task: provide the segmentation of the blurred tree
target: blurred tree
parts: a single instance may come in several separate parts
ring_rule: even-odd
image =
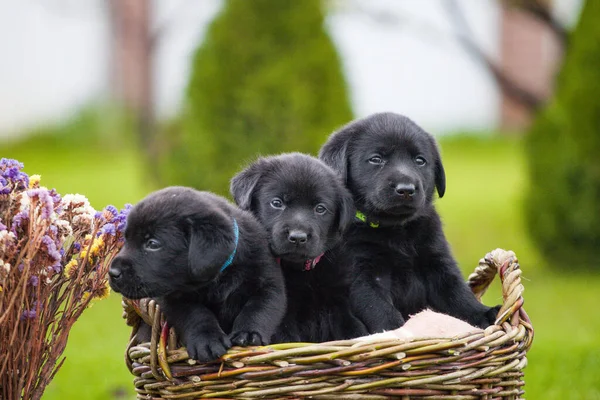
[[[545,25],[554,33],[563,46],[567,45],[568,37],[568,31],[564,25],[559,21],[556,18],[553,12],[553,4],[552,0],[501,0],[501,4],[506,7],[515,8],[525,12]]]
[[[491,75],[504,95],[523,107],[528,113],[533,113],[545,104],[546,99],[540,94],[525,85],[505,70],[499,62],[485,52],[475,40],[475,35],[469,24],[459,1],[455,0],[445,0],[444,4],[451,21],[456,29],[456,39],[470,55],[482,65]],[[499,0],[499,6],[506,8],[513,8],[520,11],[541,22],[553,32],[560,41],[561,46],[566,46],[565,28],[552,17],[549,1],[545,0]]]
[[[529,226],[535,240],[550,263],[563,268],[589,267],[600,268],[597,250],[600,243],[600,46],[600,1],[586,1],[578,25],[570,38],[565,60],[557,81],[555,97],[549,106],[538,116],[527,139],[527,147],[531,181],[526,204]]]
[[[337,53],[325,29],[321,0],[294,1],[290,0],[227,0],[222,11],[209,27],[204,41],[194,56],[191,78],[188,86],[186,108],[179,128],[177,123],[170,125],[161,139],[161,147],[167,149],[160,163],[163,183],[188,185],[222,194],[228,193],[229,179],[239,168],[257,155],[288,151],[315,153],[331,131],[353,118]]]
[[[481,47],[466,17],[462,2],[455,0],[442,0],[441,4],[447,13],[449,21],[453,28],[453,37],[473,59],[489,72],[504,95],[520,106],[528,113],[533,114],[546,104],[547,97],[529,88],[505,70],[501,64]],[[545,28],[550,30],[557,40],[559,49],[564,50],[568,43],[568,29],[554,17],[552,0],[496,0],[499,6],[506,10],[515,10],[541,23]],[[426,22],[414,20],[389,10],[377,10],[373,8],[366,2],[359,0],[330,0],[331,2],[351,9],[356,13],[374,20],[379,23],[395,26],[409,26],[427,36],[447,36],[447,31],[440,31],[438,27]]]
[[[155,117],[153,97],[154,90],[153,69],[153,49],[151,33],[152,4],[147,0],[112,0],[107,3],[109,12],[111,27],[111,47],[112,53],[111,62],[113,93],[117,101],[133,116],[138,143],[147,159],[152,159],[152,145]],[[150,173],[155,172],[150,167]]]
[[[111,79],[113,96],[118,103],[123,106],[127,114],[132,117],[137,141],[148,164],[148,171],[152,177],[156,178],[158,174],[155,161],[157,155],[156,142],[156,113],[154,100],[156,83],[154,76],[156,52],[162,41],[172,28],[177,27],[177,20],[191,0],[182,0],[171,14],[157,23],[152,23],[156,18],[157,1],[143,0],[110,0],[107,4],[111,36]]]

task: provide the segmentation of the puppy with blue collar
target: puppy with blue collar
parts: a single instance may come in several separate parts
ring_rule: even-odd
[[[168,324],[174,328],[191,358],[203,362],[215,359],[223,355],[232,344],[243,346],[267,344],[285,314],[286,300],[283,275],[269,251],[266,234],[263,227],[251,214],[236,207],[220,196],[184,187],[169,187],[152,193],[135,205],[128,216],[124,246],[111,264],[109,278],[112,289],[130,299],[155,298],[166,318]]]

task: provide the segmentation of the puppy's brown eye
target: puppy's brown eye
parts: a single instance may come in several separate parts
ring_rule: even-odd
[[[270,203],[271,207],[275,208],[276,209],[283,209],[284,207],[283,202],[282,200],[278,198],[273,198]]]
[[[149,251],[155,251],[160,249],[161,248],[161,244],[158,240],[154,239],[151,238],[146,241],[144,245],[144,248]]]
[[[368,159],[369,163],[377,165],[383,163],[383,159],[382,157],[378,155],[373,155],[369,160]]]
[[[316,213],[321,215],[326,213],[327,212],[327,208],[323,205],[322,204],[318,204],[315,208],[315,211]]]
[[[421,156],[416,156],[414,160],[417,165],[420,166],[424,166],[427,162],[425,158]]]

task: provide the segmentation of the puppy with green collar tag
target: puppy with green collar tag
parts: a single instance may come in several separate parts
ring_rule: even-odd
[[[440,218],[434,207],[433,201],[436,190],[440,198],[444,196],[446,188],[446,176],[435,139],[407,117],[392,113],[378,113],[350,123],[331,135],[320,151],[319,158],[337,171],[352,194],[357,211],[354,225],[345,233],[341,244],[331,253],[332,262],[350,268],[355,277],[350,296],[354,312],[372,333],[399,328],[409,316],[427,308],[456,317],[483,329],[495,321],[498,307],[490,308],[480,303],[467,286],[453,257],[443,232]]]

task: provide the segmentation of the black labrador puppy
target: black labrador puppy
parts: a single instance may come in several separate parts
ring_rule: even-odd
[[[320,151],[319,157],[339,173],[352,193],[357,210],[356,221],[346,234],[342,243],[335,251],[335,263],[352,268],[356,277],[352,289],[353,310],[366,325],[370,333],[397,328],[411,315],[427,308],[459,318],[483,329],[494,322],[498,309],[482,305],[474,296],[464,281],[444,235],[440,218],[433,205],[434,191],[442,198],[446,188],[445,173],[435,139],[408,118],[394,113],[379,113],[350,123],[331,135]]]
[[[110,285],[116,291],[131,299],[156,298],[170,326],[174,327],[186,347],[191,358],[201,361],[208,361],[222,356],[232,344],[243,346],[267,344],[284,315],[286,307],[285,287],[280,269],[269,252],[265,230],[252,215],[235,207],[226,200],[213,194],[183,187],[169,187],[150,194],[133,208],[128,216],[125,234],[125,244],[112,263],[109,271]]]
[[[237,204],[243,209],[252,211],[262,223],[268,232],[269,246],[274,256],[278,258],[285,277],[288,300],[288,312],[272,341],[280,342],[297,341],[320,342],[354,337],[368,333],[363,324],[350,313],[349,290],[351,281],[347,270],[339,266],[331,265],[327,251],[338,242],[343,232],[352,220],[354,214],[351,196],[335,172],[316,158],[298,153],[293,153],[260,158],[234,177],[231,182],[231,192]]]

